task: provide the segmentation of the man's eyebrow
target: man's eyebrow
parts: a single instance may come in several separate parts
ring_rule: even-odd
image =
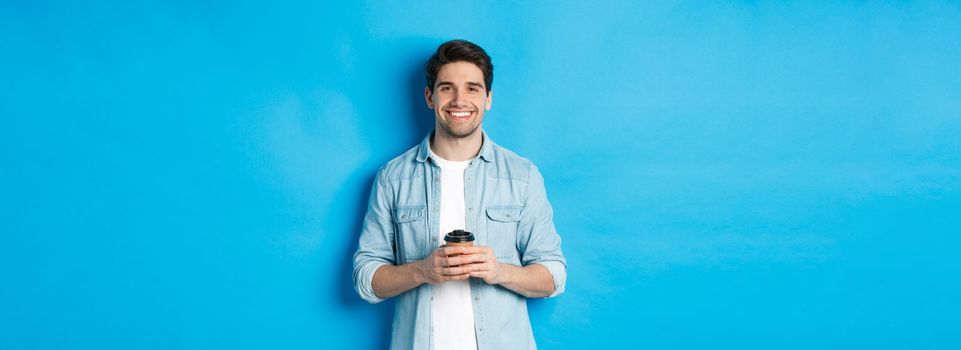
[[[435,85],[436,86],[440,87],[438,86],[451,85],[451,86],[456,85],[452,82],[448,81],[437,81]],[[477,82],[467,82],[466,84],[469,86],[474,86],[482,88],[484,88],[484,84]]]

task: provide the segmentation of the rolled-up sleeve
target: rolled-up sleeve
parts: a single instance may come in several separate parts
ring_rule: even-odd
[[[374,274],[382,265],[396,265],[394,250],[393,225],[391,219],[391,206],[389,198],[390,189],[383,176],[383,168],[378,173],[373,184],[365,217],[359,239],[358,248],[353,257],[353,279],[354,287],[361,298],[370,303],[377,303],[386,300],[377,296],[373,291],[372,282]]]
[[[556,296],[563,292],[566,284],[567,270],[566,260],[561,249],[561,239],[557,232],[553,222],[553,213],[552,208],[547,198],[543,177],[536,166],[531,165],[527,194],[521,221],[518,228],[523,265],[538,264],[545,266],[552,276],[554,283],[554,291],[548,298]]]

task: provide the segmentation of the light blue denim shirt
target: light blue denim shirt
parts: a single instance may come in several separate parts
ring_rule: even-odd
[[[561,240],[553,224],[551,207],[547,199],[542,176],[533,163],[493,143],[484,133],[481,151],[465,171],[466,230],[475,233],[475,245],[490,246],[500,262],[520,266],[542,264],[553,276],[555,290],[551,297],[563,292],[566,279],[566,261],[561,250]],[[353,280],[356,291],[366,302],[377,303],[385,300],[375,296],[371,284],[375,271],[384,264],[399,265],[423,259],[443,243],[439,239],[440,169],[429,156],[429,134],[420,144],[384,165],[376,175],[354,260]],[[527,310],[526,297],[498,285],[488,285],[482,279],[471,278],[470,282],[478,349],[536,349]],[[430,284],[424,284],[397,296],[392,330],[391,349],[433,349],[430,311],[433,289]]]

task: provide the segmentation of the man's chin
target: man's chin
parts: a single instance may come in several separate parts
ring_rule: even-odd
[[[445,127],[444,130],[446,134],[450,137],[459,139],[463,138],[467,138],[477,133],[480,129],[478,126],[468,130],[466,129],[452,129]]]

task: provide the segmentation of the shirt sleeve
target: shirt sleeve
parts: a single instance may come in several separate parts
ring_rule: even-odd
[[[374,293],[372,286],[372,279],[377,269],[384,265],[395,265],[393,224],[391,218],[391,203],[389,193],[390,189],[383,176],[383,169],[381,169],[376,176],[371,192],[367,212],[364,219],[357,250],[353,258],[353,279],[354,287],[361,298],[370,303],[378,303],[385,300]]]
[[[553,222],[553,213],[552,208],[547,198],[543,177],[536,166],[531,165],[530,177],[528,183],[528,192],[518,229],[520,246],[522,254],[522,264],[526,266],[532,264],[540,264],[546,267],[553,277],[554,285],[554,291],[548,298],[561,294],[565,289],[567,273],[566,261],[561,249],[561,239],[557,232]]]

